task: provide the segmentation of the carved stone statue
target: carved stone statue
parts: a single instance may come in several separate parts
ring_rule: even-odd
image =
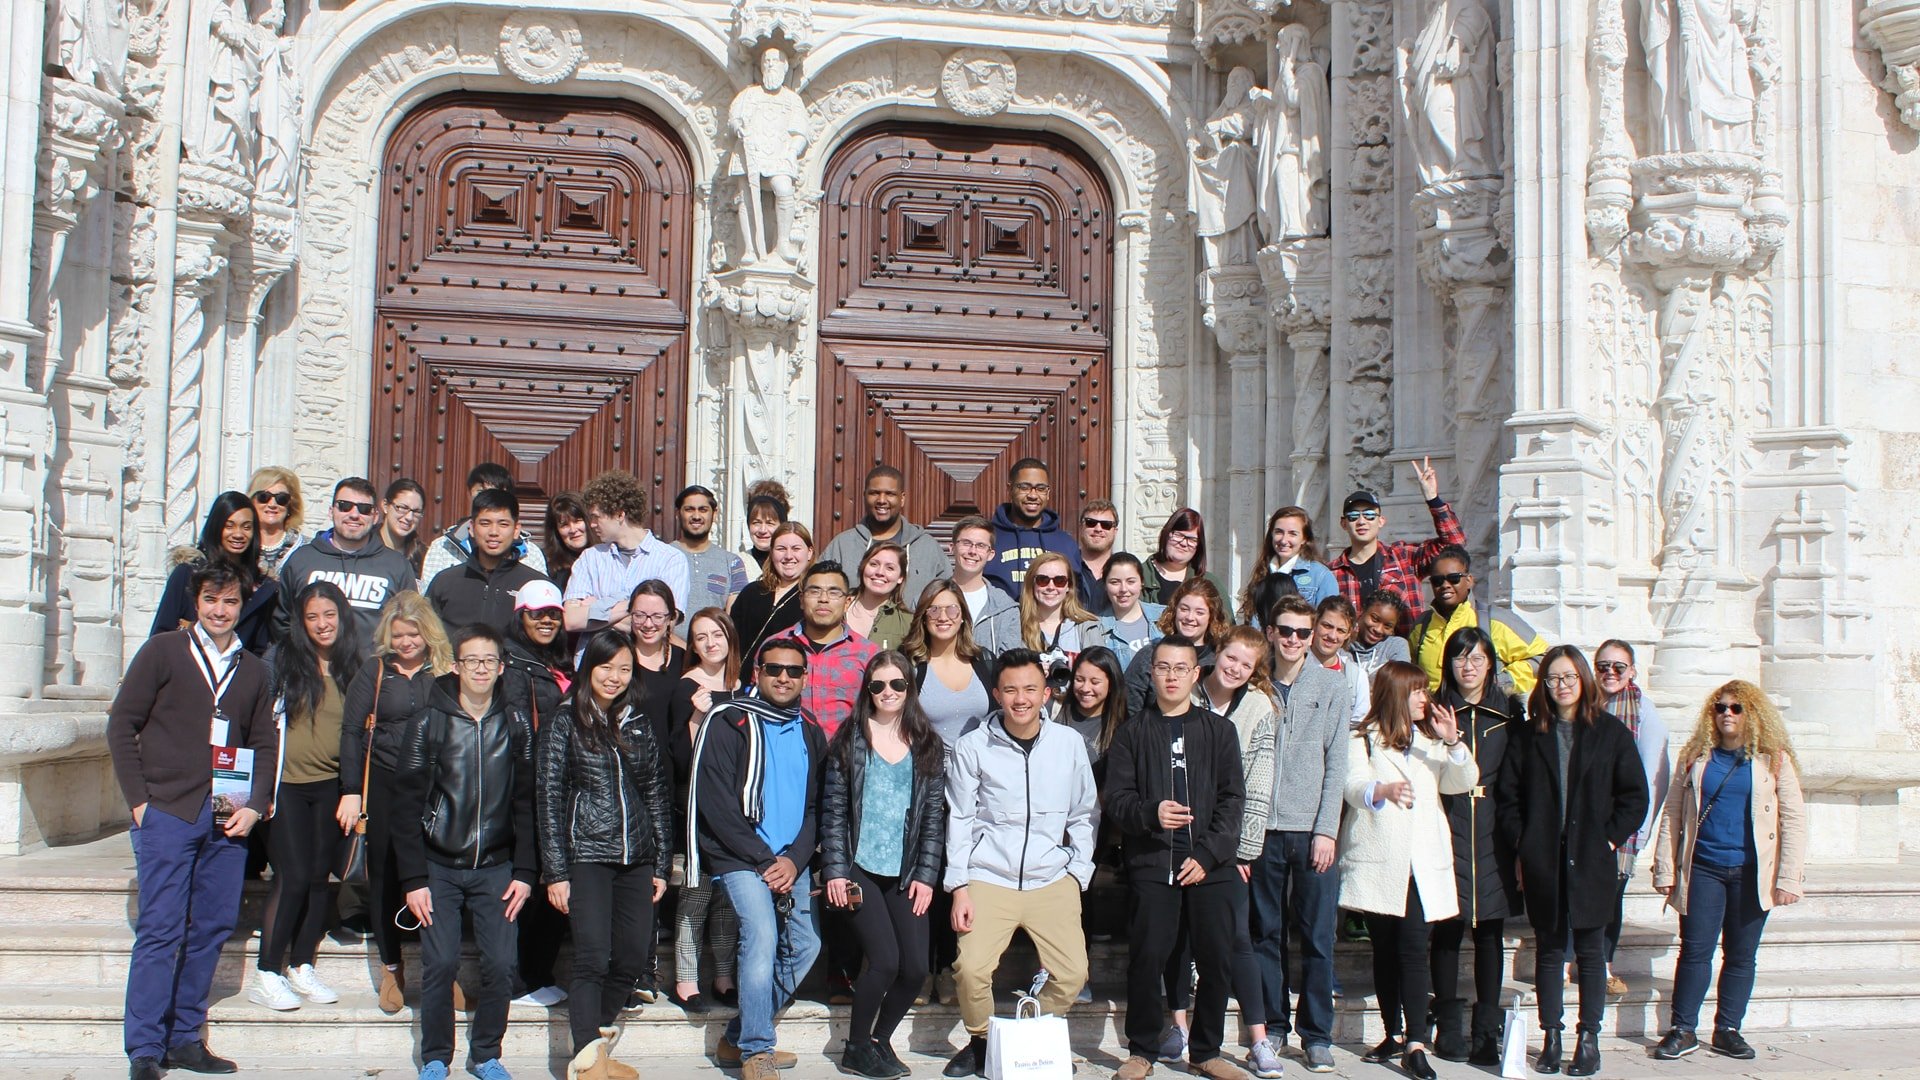
[[[738,93],[729,108],[728,128],[738,142],[729,160],[728,173],[741,178],[741,230],[752,262],[774,255],[791,262],[795,258],[793,229],[796,212],[796,184],[799,173],[799,160],[811,140],[808,112],[798,93],[785,85],[790,68],[785,56],[776,46],[763,50],[760,61],[761,82]],[[771,194],[773,222],[769,228],[763,198]]]
[[[1743,0],[1644,0],[1642,29],[1650,80],[1648,101],[1653,152],[1728,151],[1752,153],[1752,130],[1757,94],[1751,70],[1746,28],[1752,17]]]
[[[193,42],[188,72],[206,71],[206,84],[189,93],[184,138],[192,162],[238,173],[245,172],[252,162],[253,122],[252,111],[259,78],[259,48],[256,28],[248,22],[244,5],[238,0],[220,0],[211,9],[207,36]]]
[[[259,137],[255,183],[258,194],[268,201],[292,206],[297,185],[302,102],[300,82],[293,55],[293,39],[282,34],[286,18],[283,0],[271,0],[259,20],[260,76],[254,111],[257,118]]]
[[[1482,0],[1438,0],[1415,42],[1407,64],[1405,91],[1422,182],[1427,184],[1454,177],[1494,175],[1501,171],[1500,135],[1493,94],[1496,35],[1493,19]]]
[[[123,86],[122,70],[126,58],[127,32],[121,4],[107,0],[51,0],[47,10],[46,58],[49,64],[60,67],[73,82],[118,94]]]
[[[1255,145],[1258,152],[1258,210],[1261,230],[1269,241],[1327,234],[1329,229],[1327,148],[1330,138],[1330,93],[1326,71],[1313,55],[1308,29],[1292,23],[1279,31],[1274,49],[1274,84],[1263,123],[1256,132]]]
[[[1222,102],[1203,125],[1201,137],[1189,140],[1194,172],[1193,198],[1198,234],[1202,239],[1209,268],[1253,264],[1260,242],[1257,217],[1257,159],[1252,143],[1267,101],[1267,93],[1254,86],[1254,73],[1246,67],[1236,67],[1228,74]]]

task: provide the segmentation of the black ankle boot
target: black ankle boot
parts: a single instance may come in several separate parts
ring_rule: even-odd
[[[1543,1047],[1541,1053],[1535,1058],[1534,1067],[1536,1072],[1549,1075],[1560,1073],[1562,1060],[1562,1032],[1558,1029],[1548,1029],[1543,1034]]]
[[[842,1070],[851,1074],[876,1080],[890,1080],[895,1074],[880,1056],[871,1040],[856,1040],[849,1038],[845,1045],[841,1062]]]
[[[1434,1053],[1443,1060],[1457,1062],[1467,1060],[1469,1053],[1464,999],[1454,998],[1434,1001],[1435,1031],[1433,1045]]]
[[[1567,1071],[1568,1075],[1578,1077],[1592,1076],[1599,1071],[1601,1060],[1597,1032],[1583,1028],[1577,1030],[1575,1050]]]
[[[910,1075],[910,1070],[901,1060],[891,1046],[890,1039],[881,1039],[876,1036],[872,1045],[881,1061],[891,1070],[893,1076],[902,1077]]]
[[[943,1075],[950,1078],[956,1078],[985,1075],[986,1042],[985,1038],[971,1038],[968,1044],[952,1057],[943,1070]]]
[[[1479,1034],[1474,1036],[1471,1053],[1467,1061],[1472,1065],[1483,1067],[1496,1067],[1502,1064],[1502,1049],[1499,1037],[1488,1034]]]

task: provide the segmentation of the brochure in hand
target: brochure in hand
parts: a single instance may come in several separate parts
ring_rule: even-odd
[[[254,751],[246,748],[212,746],[212,797],[215,823],[224,825],[235,811],[247,807],[253,789],[254,769]]]

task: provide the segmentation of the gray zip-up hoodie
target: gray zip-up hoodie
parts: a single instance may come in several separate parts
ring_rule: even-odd
[[[899,531],[891,540],[902,545],[907,551],[906,577],[903,595],[907,608],[915,609],[926,586],[934,581],[951,575],[952,563],[936,538],[923,527],[903,520]],[[822,553],[821,560],[838,562],[845,570],[856,591],[860,585],[857,575],[860,562],[874,542],[871,530],[863,520],[832,538]]]
[[[1017,890],[1042,889],[1070,873],[1085,891],[1094,871],[1094,845],[1099,819],[1099,802],[1084,738],[1066,725],[1043,721],[1030,751],[1007,734],[998,711],[955,741],[947,771],[948,820],[944,887],[950,891],[975,881]]]
[[[1019,605],[1015,599],[993,582],[989,581],[985,583],[988,597],[981,615],[975,619],[973,629],[974,641],[991,659],[1010,649],[1026,647],[1021,634]]]
[[[1267,825],[1269,831],[1306,832],[1330,838],[1338,837],[1348,756],[1346,740],[1351,738],[1351,693],[1345,674],[1327,669],[1310,656],[1282,700],[1272,770],[1272,798]]]

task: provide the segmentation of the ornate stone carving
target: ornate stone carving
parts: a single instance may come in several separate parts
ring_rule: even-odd
[[[174,545],[191,544],[198,533],[199,488],[202,456],[201,381],[205,370],[209,320],[207,306],[227,268],[224,233],[220,227],[182,218],[174,269],[174,322],[168,387],[166,489],[164,514],[167,539]]]
[[[259,20],[266,46],[254,108],[260,133],[254,182],[256,195],[264,201],[288,207],[294,202],[299,173],[303,102],[301,79],[296,63],[294,38],[282,34],[285,18],[283,0],[270,0]]]
[[[509,17],[500,27],[497,54],[501,67],[526,83],[544,86],[561,82],[574,74],[586,56],[581,29],[577,21],[565,13],[543,10],[522,10]]]
[[[1081,18],[1098,21],[1160,26],[1172,19],[1177,6],[1174,0],[886,0],[894,4],[999,14]]]
[[[46,63],[74,83],[117,95],[124,86],[124,64],[128,49],[127,24],[122,14],[123,4],[104,0],[50,0],[46,15]]]
[[[1894,102],[1903,123],[1920,131],[1920,0],[1868,0],[1860,14],[1862,36],[1868,44],[1879,50],[1886,70],[1883,88],[1894,96]]]
[[[1592,252],[1599,257],[1617,262],[1619,246],[1629,231],[1628,215],[1633,202],[1630,169],[1632,150],[1626,130],[1624,73],[1629,49],[1623,0],[1597,0],[1589,54],[1594,86],[1594,150],[1589,163],[1586,223]]]
[[[1344,5],[1350,36],[1338,46],[1346,50],[1345,64],[1336,62],[1335,71],[1347,71],[1344,141],[1352,149],[1348,160],[1362,164],[1344,177],[1336,200],[1334,264],[1339,278],[1331,347],[1345,368],[1332,373],[1346,388],[1341,444],[1330,448],[1332,463],[1329,485],[1391,492],[1393,476],[1385,456],[1393,446],[1391,320],[1394,314],[1392,229],[1398,203],[1392,170],[1397,50],[1393,5],[1375,0],[1355,0]]]
[[[1292,23],[1278,31],[1273,50],[1274,85],[1265,102],[1265,116],[1254,137],[1260,166],[1257,181],[1259,218],[1263,237],[1274,242],[1290,238],[1325,235],[1329,227],[1329,152],[1331,116],[1330,90],[1326,71],[1313,54],[1308,28]]]
[[[1193,170],[1192,197],[1196,218],[1196,231],[1203,243],[1207,266],[1214,268],[1251,266],[1261,241],[1258,229],[1258,164],[1253,142],[1268,95],[1254,86],[1252,70],[1237,66],[1228,75],[1221,103],[1202,125],[1201,135],[1189,141]]]
[[[752,57],[762,48],[775,44],[776,36],[783,39],[796,55],[803,56],[810,52],[814,43],[814,28],[809,0],[737,0],[734,12],[733,38],[735,46],[742,57]]]
[[[1291,351],[1293,405],[1289,435],[1284,445],[1276,440],[1275,451],[1287,445],[1292,481],[1287,501],[1321,514],[1330,504],[1327,468],[1330,429],[1331,379],[1329,348],[1331,341],[1331,244],[1327,238],[1310,238],[1271,245],[1260,252],[1260,263],[1273,314],[1279,321]]]
[[[1438,0],[1414,42],[1405,67],[1404,87],[1417,166],[1425,184],[1452,177],[1499,174],[1502,160],[1501,129],[1495,101],[1495,23],[1483,0]]]
[[[726,419],[732,475],[726,489],[741,491],[752,478],[792,476],[798,459],[791,399],[804,365],[798,347],[803,325],[815,305],[814,284],[796,271],[747,267],[712,276],[703,283],[703,305],[718,314],[731,347],[728,353],[732,406]]]
[[[253,106],[261,67],[261,44],[258,28],[249,23],[242,0],[214,0],[206,34],[190,40],[187,70],[190,74],[182,136],[189,159],[203,166],[242,176],[252,166],[254,133]]]
[[[1644,0],[1642,7],[1642,39],[1649,75],[1648,112],[1654,153],[1680,153],[1700,151],[1754,152],[1753,127],[1758,96],[1750,63],[1748,38],[1756,12],[1752,0]]]
[[[1013,98],[1017,84],[1017,71],[1013,58],[1001,49],[968,49],[955,53],[947,59],[941,73],[941,91],[948,105],[956,111],[971,117],[988,117],[1003,111]]]
[[[790,64],[778,47],[767,47],[759,56],[759,82],[738,92],[728,110],[728,129],[737,141],[728,158],[727,175],[738,178],[740,227],[746,242],[747,262],[756,263],[772,258],[792,263],[795,259],[796,188],[801,158],[812,139],[808,110],[797,92],[786,85]]]

